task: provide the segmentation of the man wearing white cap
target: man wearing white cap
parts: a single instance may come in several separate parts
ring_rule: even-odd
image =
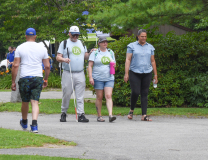
[[[84,60],[88,60],[90,54],[88,52],[87,54],[87,49],[78,38],[80,34],[79,29],[77,26],[71,26],[69,32],[69,39],[66,40],[61,42],[59,48],[57,52],[58,52],[56,59],[58,62],[62,62],[63,73],[62,76],[62,89],[63,93],[62,100],[61,113],[62,111],[60,122],[66,122],[66,116],[69,105],[70,98],[74,87],[76,98],[77,104],[78,122],[89,122],[89,119],[86,118],[84,112],[84,99],[85,85],[84,64]],[[71,71],[70,73],[69,62],[71,67]],[[73,83],[73,87],[72,89],[72,85]],[[72,75],[73,79],[71,77]],[[70,81],[72,80],[73,82]]]

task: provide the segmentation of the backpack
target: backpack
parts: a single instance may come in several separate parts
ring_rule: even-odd
[[[114,58],[114,57],[113,53],[111,49],[107,48],[108,52],[110,52],[110,54],[112,58],[113,60]],[[100,50],[98,51],[99,50],[96,50],[95,57],[96,58],[98,54],[98,52],[100,52]]]

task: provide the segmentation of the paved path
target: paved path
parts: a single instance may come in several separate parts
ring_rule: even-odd
[[[60,91],[49,91],[47,92],[41,92],[41,96],[40,99],[62,99],[62,92]],[[11,92],[0,92],[0,103],[2,102],[6,103],[4,102],[10,102],[11,96]],[[85,91],[84,99],[85,98],[96,98],[95,94],[94,96],[92,92],[93,91],[87,91],[89,90]],[[73,99],[73,95],[72,93],[71,99]]]
[[[90,119],[90,123],[79,123],[75,122],[75,115],[68,115],[67,122],[63,123],[59,122],[60,114],[54,114],[50,115],[40,114],[38,119],[39,129],[39,134],[51,136],[69,141],[73,141],[77,143],[77,146],[69,148],[32,148],[10,149],[0,149],[0,154],[20,154],[41,155],[52,156],[69,157],[90,159],[103,160],[204,160],[208,159],[208,118],[200,119],[181,117],[169,117],[171,116],[150,117],[154,120],[151,122],[140,122],[141,116],[134,116],[134,120],[127,120],[126,116],[117,116],[117,120],[113,123],[108,123],[108,117],[104,117],[107,121],[102,123],[96,122],[96,116],[90,115],[86,117]],[[19,121],[22,113],[14,112],[0,112],[0,127],[5,128],[20,130]],[[27,116],[30,123],[31,121],[31,113]]]

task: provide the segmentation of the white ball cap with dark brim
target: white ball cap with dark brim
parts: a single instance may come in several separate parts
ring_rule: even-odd
[[[107,41],[106,37],[100,37],[99,36],[98,43],[105,41]]]
[[[25,34],[28,35],[36,35],[36,32],[34,28],[29,28],[27,29]]]
[[[71,26],[69,31],[72,35],[76,34],[80,34],[79,29],[77,26]]]

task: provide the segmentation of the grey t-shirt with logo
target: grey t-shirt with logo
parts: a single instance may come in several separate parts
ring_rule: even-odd
[[[114,75],[112,74],[110,74],[110,62],[112,59],[115,63],[114,53],[112,50],[113,56],[113,58],[111,54],[107,49],[106,52],[99,51],[99,48],[98,51],[94,51],[90,54],[89,61],[93,61],[94,62],[93,66],[92,75],[93,79],[100,81],[107,81],[114,80]],[[96,54],[97,52],[97,56]]]
[[[71,67],[71,71],[74,72],[78,72],[84,70],[84,57],[87,50],[86,46],[83,46],[82,42],[79,40],[76,41],[78,42],[73,42],[69,39],[67,39],[67,42],[65,50],[64,47],[64,41],[62,41],[57,52],[61,54],[63,54],[63,58],[68,58],[67,49],[67,47],[69,52],[69,56]],[[68,63],[62,62],[62,67],[65,71],[66,70],[70,71]]]

